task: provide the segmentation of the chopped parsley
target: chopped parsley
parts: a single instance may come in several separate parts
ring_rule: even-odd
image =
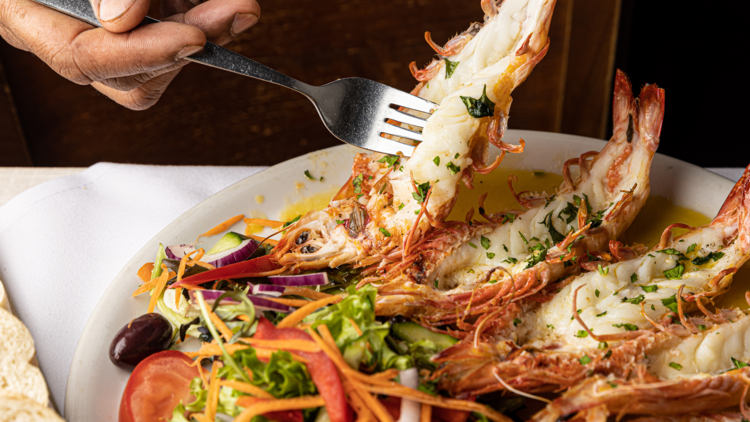
[[[504,252],[509,252],[509,251],[506,245],[504,244],[502,245],[504,250],[506,251]]]
[[[581,365],[585,365],[589,364],[592,360],[591,358],[586,355],[583,355],[579,360],[579,361]]]
[[[678,313],[676,294],[670,297],[662,299],[661,298],[662,305],[663,305],[668,308],[674,313]]]
[[[609,267],[603,268],[602,267],[600,263],[598,266],[598,271],[600,275],[607,275],[609,272]]]
[[[456,153],[454,157],[454,159],[458,159],[460,155],[459,153]]]
[[[529,248],[529,252],[531,255],[528,259],[528,263],[526,269],[531,268],[535,265],[545,260],[547,253],[547,248],[543,244],[539,243],[534,246]]]
[[[310,180],[315,180],[315,179],[311,174],[309,171],[310,170],[305,170],[304,173],[305,177],[309,179]]]
[[[722,252],[710,252],[709,254],[704,257],[698,257],[694,259],[691,261],[693,264],[698,266],[706,264],[710,260],[714,260],[712,261],[716,262],[722,258],[725,254]]]
[[[468,245],[471,246],[471,247],[476,249],[477,247],[476,245],[471,242],[468,242]]]
[[[487,250],[490,246],[490,240],[487,238],[483,236],[480,236],[481,245]]]
[[[503,224],[507,221],[509,221],[512,223],[513,223],[516,217],[516,215],[512,213],[506,213],[505,212],[503,221],[500,223]]]
[[[344,224],[344,221],[342,220],[335,220],[337,224],[337,225]]]
[[[733,357],[731,357],[731,360],[734,365],[736,369],[744,368],[745,367],[750,366],[749,364],[738,360]]]
[[[584,338],[588,336],[588,333],[584,330],[579,330],[576,335],[577,338]]]
[[[702,330],[703,331],[707,329],[706,325],[700,324],[698,326],[699,330]]]
[[[547,328],[555,330],[554,329],[554,325],[550,324],[549,325],[548,323]]]
[[[613,327],[619,328],[623,328],[627,331],[634,331],[638,330],[638,326],[634,324],[626,323],[621,323],[619,324],[613,324]]]
[[[624,303],[630,303],[634,305],[638,305],[639,304],[645,300],[645,296],[643,295],[639,295],[631,299],[626,298],[622,299],[623,304]]]
[[[446,68],[446,75],[445,79],[449,79],[452,75],[454,73],[455,69],[459,64],[461,62],[453,62],[449,60],[445,57],[444,60]]]
[[[597,298],[600,296],[600,291],[597,289],[595,289],[595,294]],[[606,314],[606,311],[605,312]]]
[[[638,277],[636,273],[633,273],[630,278],[631,283],[635,283],[638,279]]]
[[[649,286],[641,286],[644,291],[648,293],[655,292],[658,290],[658,286],[656,285],[653,285]]]
[[[612,351],[611,349],[607,351],[604,356],[603,359],[609,359],[612,355]],[[611,383],[609,384],[613,386],[613,388],[617,386]]]
[[[561,242],[565,239],[564,235],[557,231],[552,223],[552,211],[545,216],[544,220],[539,224],[544,224],[548,231],[552,240],[552,242],[556,244]]]
[[[597,314],[596,317],[601,317],[606,315],[607,313],[607,311],[604,311],[604,312]]]
[[[686,254],[688,254],[692,252],[696,249],[697,245],[695,242],[694,244],[690,245],[686,251]]]
[[[566,207],[561,210],[558,214],[558,218],[563,219],[561,216],[562,214],[566,214],[569,216],[564,220],[566,224],[570,224],[576,218],[578,211],[578,207],[577,207],[573,204],[569,202],[568,202]]]
[[[437,156],[433,159],[433,163],[437,166],[441,165],[440,164],[440,158],[441,157]]]
[[[429,182],[425,182],[421,184],[417,184],[417,192],[412,192],[412,196],[419,204],[423,203],[429,190],[431,186]]]
[[[391,167],[397,165],[399,162],[400,157],[396,155],[386,155],[376,162],[388,164],[387,165],[387,167]]]
[[[402,210],[405,206],[404,202],[403,204],[402,202],[398,207],[399,210]]]
[[[669,366],[679,371],[683,368],[683,366],[675,362],[671,362],[670,361]]]
[[[361,173],[353,179],[352,184],[354,188],[354,193],[357,194],[361,193],[362,187],[361,185],[363,181],[363,174]]]
[[[391,237],[391,235],[388,230],[387,230],[384,228],[379,228],[379,231],[386,237]]]
[[[513,325],[517,327],[517,326],[523,321],[518,318],[515,318],[513,321]]]
[[[674,259],[678,261],[687,260],[689,260],[688,259],[685,255],[673,248],[667,248],[669,249],[665,249],[657,251],[656,252],[670,255],[674,256]]]
[[[604,350],[608,348],[608,343],[604,341],[600,341],[602,342],[599,342],[597,348],[601,350]]]
[[[670,280],[677,280],[681,279],[685,269],[684,265],[680,264],[678,264],[678,265],[671,269],[663,272],[666,278]]]
[[[509,257],[504,260],[501,262],[506,262],[511,264],[515,264],[519,261],[517,259],[512,257]]]
[[[446,167],[450,170],[452,175],[454,175],[460,172],[461,171],[461,167],[460,166],[456,166],[453,162],[450,162],[446,164]]]
[[[495,257],[495,253],[493,253],[487,252],[486,255],[488,259],[493,259]]]
[[[480,118],[494,115],[494,110],[495,104],[486,95],[486,84],[483,89],[482,95],[478,100],[470,97],[460,96],[461,99],[466,107],[468,114],[475,118]]]
[[[522,233],[521,231],[518,231],[519,234],[525,243],[525,244],[529,244],[528,240],[525,237]]]
[[[299,215],[293,219],[289,221],[285,222],[283,227],[287,227],[296,222],[300,220],[301,216],[302,215]]]

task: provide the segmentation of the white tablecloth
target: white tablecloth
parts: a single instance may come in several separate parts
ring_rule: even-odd
[[[40,365],[48,381],[54,402],[63,411],[65,385],[74,350],[90,314],[109,283],[136,252],[159,231],[184,212],[216,192],[262,169],[258,167],[160,167],[99,163],[80,173],[51,180],[20,193],[0,208],[0,278],[4,280],[17,313],[29,328],[36,341]],[[63,174],[77,173],[82,169],[0,169],[0,204],[26,187]],[[744,169],[709,169],[736,181]]]

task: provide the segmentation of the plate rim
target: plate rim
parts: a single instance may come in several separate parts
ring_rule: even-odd
[[[250,179],[257,179],[272,178],[274,173],[298,162],[304,162],[314,155],[320,153],[351,149],[355,152],[370,152],[347,144],[342,144],[310,152],[274,165],[256,173],[250,175],[216,192],[193,206],[165,226],[138,250],[109,283],[107,287],[99,298],[96,305],[89,316],[76,345],[68,372],[64,400],[64,413],[76,408],[74,395],[70,394],[72,387],[83,374],[84,364],[76,364],[81,360],[89,338],[93,333],[95,322],[101,314],[106,315],[106,304],[103,299],[109,296],[111,291],[115,289],[116,283],[136,261],[144,248],[154,244],[162,237],[164,232],[171,230],[174,225],[182,223],[188,220],[208,203],[214,202],[217,196],[221,196],[245,183]],[[595,141],[603,146],[607,141],[600,139],[576,135],[553,132],[516,129],[508,129],[506,136],[532,138],[536,136],[558,138],[563,144],[571,141],[587,143]],[[662,164],[686,166],[694,171],[704,172],[711,178],[720,183],[728,183],[735,184],[732,180],[694,164],[656,152],[654,159],[658,156]]]

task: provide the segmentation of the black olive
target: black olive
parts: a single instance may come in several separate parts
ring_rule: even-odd
[[[304,243],[308,240],[310,236],[310,232],[308,231],[303,231],[297,238],[295,242],[298,245],[300,245]]]
[[[155,353],[168,349],[172,338],[172,327],[169,321],[160,314],[148,313],[135,319],[118,331],[109,347],[109,358],[116,366],[127,368],[134,366],[147,357]]]
[[[310,245],[309,245],[300,249],[300,252],[304,254],[306,254],[313,253],[317,251],[317,247]]]

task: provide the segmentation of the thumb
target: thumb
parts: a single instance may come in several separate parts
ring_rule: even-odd
[[[105,29],[111,32],[120,33],[129,31],[136,27],[143,20],[147,13],[150,5],[150,0],[90,0],[99,21]]]

